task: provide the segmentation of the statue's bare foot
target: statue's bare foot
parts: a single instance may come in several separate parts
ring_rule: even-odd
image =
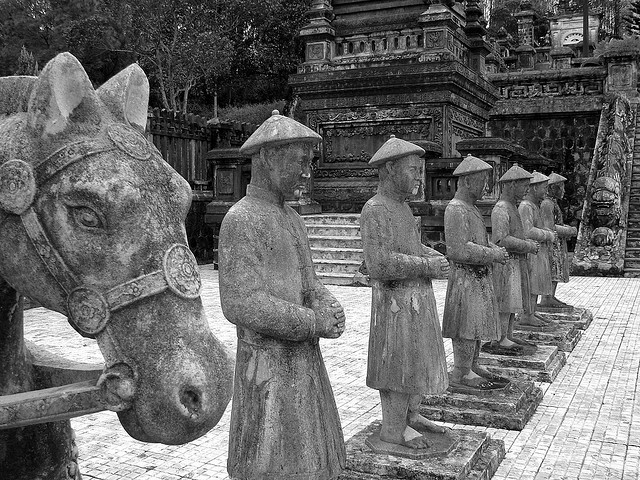
[[[477,374],[472,370],[467,374],[463,376],[455,377],[451,377],[450,384],[458,384],[461,386],[468,387],[480,390],[490,390],[495,389],[500,387],[496,384],[495,384],[490,380]]]
[[[554,296],[543,296],[543,297],[540,302],[539,305],[545,307],[566,307],[569,305],[564,302],[561,301]]]
[[[546,318],[542,316],[537,314],[538,313],[534,313],[534,316],[539,320],[543,321],[546,324],[544,325],[548,325],[552,323],[552,320]]]
[[[506,337],[500,341],[499,344],[502,348],[521,350],[520,346],[516,343],[510,340],[510,339]]]
[[[395,435],[386,433],[381,430],[380,435],[380,439],[385,442],[400,445],[414,449],[425,449],[431,446],[428,440],[418,432],[409,426],[407,426],[401,435]]]
[[[534,315],[529,315],[525,316],[521,316],[517,323],[524,326],[543,327],[547,325],[547,323],[538,317]]]
[[[434,433],[438,433],[442,434],[446,432],[447,429],[430,421],[421,415],[416,413],[414,413],[409,415],[408,420],[408,425],[412,428],[417,431],[426,431]]]

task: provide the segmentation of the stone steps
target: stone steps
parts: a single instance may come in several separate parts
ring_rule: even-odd
[[[356,261],[360,264],[362,260],[363,253],[361,248],[321,247],[312,247],[311,250],[312,254],[312,258],[320,260],[352,260]]]
[[[354,277],[363,261],[362,243],[360,235],[359,214],[324,214],[322,215],[311,215],[303,217],[307,230],[313,260],[317,276],[324,284],[343,285],[350,285],[354,283]]]
[[[624,276],[636,277],[640,276],[640,112],[636,107],[636,121],[634,137],[633,159],[631,170],[631,179],[626,243],[625,247]]]

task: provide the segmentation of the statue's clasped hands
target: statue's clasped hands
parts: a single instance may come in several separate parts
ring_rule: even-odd
[[[537,254],[539,251],[540,247],[540,243],[536,241],[531,241],[527,242],[529,243],[531,247],[531,251],[529,253]]]
[[[501,264],[506,264],[509,260],[510,257],[508,252],[505,247],[494,246],[493,248],[496,253],[496,259],[495,261]]]
[[[343,307],[337,301],[327,306],[322,307],[312,306],[316,319],[316,333],[319,337],[328,338],[337,338],[342,335],[345,329],[345,315]]]

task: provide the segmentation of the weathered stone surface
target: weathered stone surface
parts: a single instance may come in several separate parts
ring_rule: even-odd
[[[552,383],[555,379],[566,362],[566,356],[564,352],[559,350],[557,346],[551,345],[539,345],[533,354],[517,356],[501,355],[495,355],[484,352],[480,352],[479,364],[485,367],[492,373],[521,381],[534,381]]]
[[[560,324],[571,325],[575,325],[575,327],[581,330],[586,330],[593,320],[593,315],[591,311],[587,309],[579,307],[572,307],[571,312],[553,312],[542,310],[538,306],[539,315],[547,319],[559,322]]]
[[[582,332],[576,325],[565,323],[558,323],[552,326],[538,327],[524,327],[516,323],[514,330],[514,336],[518,338],[538,344],[547,345],[555,345],[562,351],[567,352],[571,352],[581,338]]]
[[[252,154],[252,177],[245,196],[229,210],[221,225],[219,270],[220,300],[224,316],[237,326],[238,341],[227,467],[230,477],[236,479],[312,480],[337,478],[344,466],[345,458],[342,430],[331,387],[319,347],[319,338],[337,338],[343,333],[345,326],[344,310],[315,274],[305,225],[299,215],[284,200],[308,178],[313,142],[297,122],[275,113],[266,123],[268,131],[261,127],[255,133],[263,136],[260,144],[249,143]],[[275,145],[269,142],[266,132],[278,139]]]
[[[448,392],[442,395],[425,396],[421,405],[421,414],[432,420],[462,424],[477,425],[514,430],[522,430],[543,398],[543,392],[531,382],[522,382],[512,381],[506,390],[494,392],[490,391],[482,392],[473,395]]]
[[[231,367],[226,350],[210,332],[199,295],[201,285],[194,257],[188,249],[184,223],[192,196],[189,184],[164,162],[156,148],[142,135],[146,124],[149,88],[147,78],[138,65],[128,67],[96,90],[76,58],[63,52],[48,63],[38,77],[0,77],[0,272],[11,287],[50,309],[65,314],[78,333],[96,339],[108,365],[97,383],[106,408],[117,411],[124,429],[138,440],[171,444],[184,443],[204,434],[220,420],[231,395]],[[56,375],[43,375],[25,352],[21,329],[12,331],[2,352],[0,394],[17,394],[54,386]],[[14,460],[30,462],[32,470],[17,467],[2,477],[33,480],[40,464],[50,461],[34,441],[38,435],[12,429],[0,444],[3,455],[12,440],[17,451],[36,452]],[[48,448],[65,449],[70,440],[63,422],[58,440],[47,436]],[[65,458],[52,459],[53,470],[66,469]]]
[[[347,468],[339,478],[341,480],[378,480],[403,478],[419,480],[470,480],[491,479],[505,455],[504,444],[501,440],[492,440],[488,434],[457,429],[452,432],[458,437],[459,441],[454,449],[446,455],[424,460],[415,460],[374,453],[365,443],[366,438],[380,428],[380,422],[375,422],[356,434],[347,444]]]

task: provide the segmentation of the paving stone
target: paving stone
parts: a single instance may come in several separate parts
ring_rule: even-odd
[[[494,439],[503,441],[507,453],[493,476],[493,480],[513,480],[538,478],[600,480],[599,472],[612,479],[637,479],[640,471],[640,394],[638,376],[640,369],[640,278],[572,277],[570,283],[558,285],[558,297],[593,312],[593,321],[573,350],[567,356],[567,362],[552,384],[538,384],[545,394],[542,402],[521,432],[484,427],[474,427],[445,423],[449,427],[488,433]],[[165,475],[174,479],[178,470],[180,479],[225,480],[230,407],[218,425],[203,437],[183,447],[141,443],[130,438],[121,427],[114,412],[101,412],[71,420],[77,435],[80,468],[85,479],[94,480],[159,480]],[[342,303],[347,314],[347,330],[340,339],[320,341],[341,418],[344,436],[347,440],[372,422],[381,418],[378,392],[365,386],[371,294],[370,288],[330,286],[331,290]],[[55,353],[75,361],[103,362],[95,341],[81,337],[70,327],[63,316],[40,308],[25,312],[25,334],[27,338]],[[221,315],[216,272],[209,266],[202,266],[203,300],[212,330],[231,352],[235,352],[236,329]],[[447,281],[437,280],[432,285],[441,318]],[[604,449],[612,467],[608,470],[593,460]],[[451,342],[447,339],[444,344],[448,363],[452,367]]]

